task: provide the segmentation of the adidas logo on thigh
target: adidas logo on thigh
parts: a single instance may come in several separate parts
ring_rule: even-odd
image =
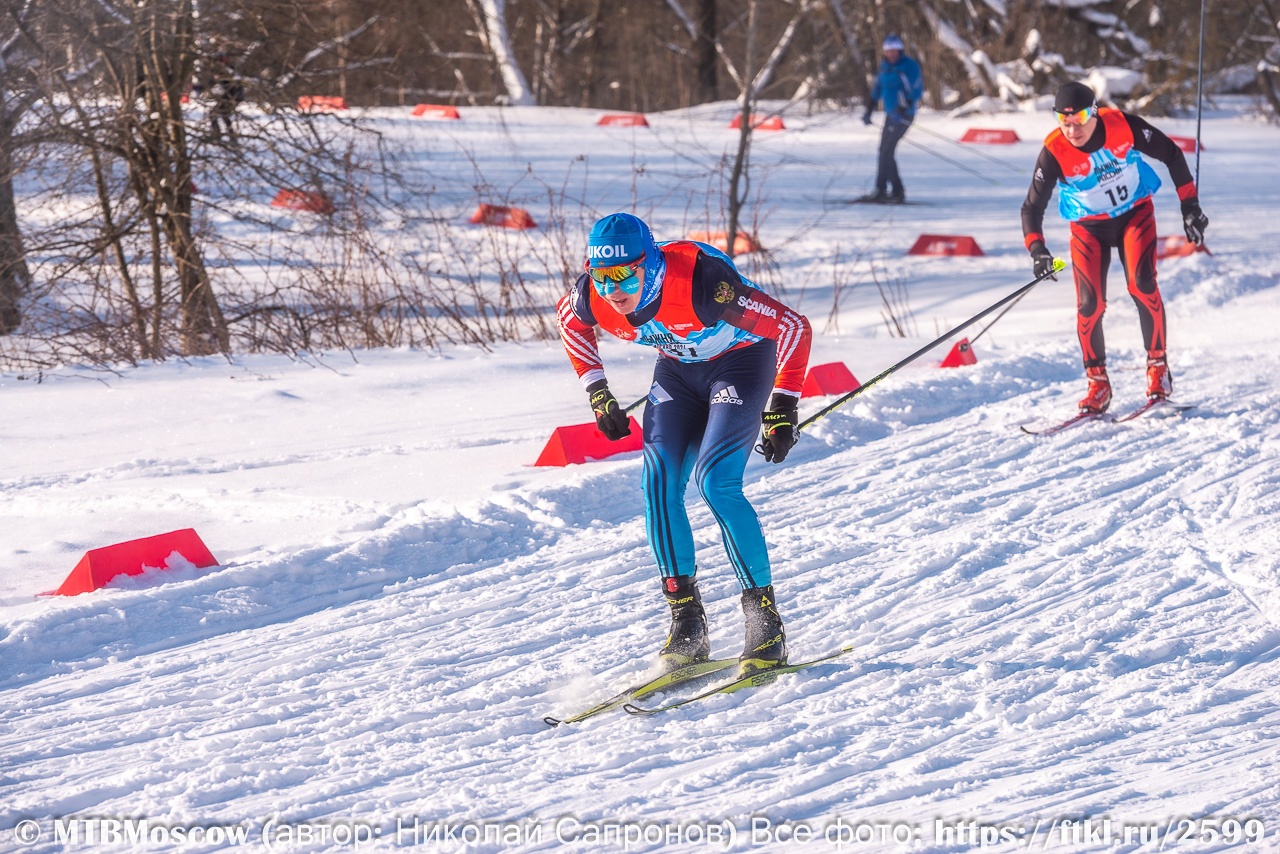
[[[729,403],[727,404],[744,405],[744,401],[739,398],[734,386],[730,385],[721,389],[711,396],[710,405]]]

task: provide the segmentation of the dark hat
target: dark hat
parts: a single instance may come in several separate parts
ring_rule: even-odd
[[[1085,84],[1078,82],[1069,82],[1060,87],[1055,97],[1054,110],[1060,113],[1069,113],[1078,112],[1087,108],[1096,107],[1096,96],[1093,90]]]

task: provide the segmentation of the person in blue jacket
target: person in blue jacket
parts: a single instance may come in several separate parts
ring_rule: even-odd
[[[873,110],[878,102],[882,104],[886,116],[881,136],[875,192],[864,197],[860,201],[883,203],[905,203],[905,191],[895,158],[896,147],[911,125],[923,91],[922,73],[919,64],[905,53],[905,47],[900,37],[891,33],[885,39],[882,46],[884,56],[877,79],[871,89],[863,119],[865,125],[871,125]]]

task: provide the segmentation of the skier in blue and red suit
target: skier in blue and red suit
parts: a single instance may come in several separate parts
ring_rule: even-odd
[[[1152,197],[1162,183],[1142,155],[1164,162],[1178,191],[1186,239],[1200,245],[1208,222],[1199,205],[1196,186],[1183,153],[1171,139],[1143,119],[1112,108],[1098,108],[1094,91],[1082,83],[1070,82],[1056,93],[1054,110],[1059,126],[1046,137],[1021,214],[1025,243],[1032,256],[1036,277],[1051,272],[1054,257],[1044,244],[1043,215],[1056,184],[1059,191],[1059,212],[1070,223],[1071,255],[1078,307],[1078,333],[1089,388],[1079,404],[1081,412],[1104,413],[1111,401],[1102,320],[1106,304],[1106,280],[1112,247],[1117,247],[1132,298],[1137,306],[1147,354],[1147,398],[1164,400],[1172,393],[1172,380],[1167,364],[1165,311],[1156,278],[1156,229]]]
[[[757,288],[738,272],[730,258],[709,245],[688,241],[656,243],[649,227],[633,214],[615,213],[596,222],[589,235],[585,271],[558,305],[559,330],[571,362],[586,389],[600,431],[612,441],[630,435],[629,420],[609,389],[597,344],[596,325],[616,337],[659,350],[645,412],[643,481],[647,531],[672,617],[668,637],[659,654],[664,667],[672,669],[710,658],[706,619],[696,582],[695,544],[683,497],[691,475],[719,525],[727,553],[741,586],[746,637],[739,667],[743,674],[786,663],[785,633],[774,595],[770,561],[760,521],[743,493],[743,473],[760,431],[766,461],[780,464],[796,441],[798,400],[807,368],[812,333],[807,319]]]

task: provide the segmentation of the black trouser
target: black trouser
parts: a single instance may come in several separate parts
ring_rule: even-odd
[[[904,195],[904,189],[895,159],[896,147],[911,125],[911,120],[901,118],[891,112],[886,117],[880,142],[876,189],[878,194]]]

